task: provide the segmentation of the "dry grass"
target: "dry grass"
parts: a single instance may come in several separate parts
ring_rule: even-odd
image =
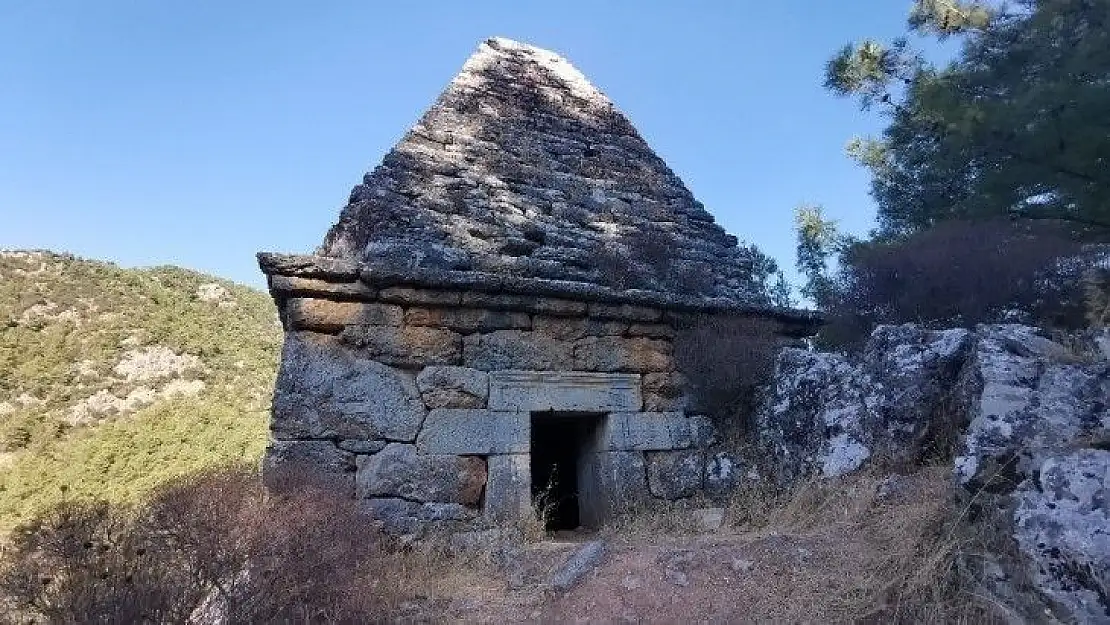
[[[956,503],[948,466],[937,465],[906,475],[884,476],[873,472],[832,479],[806,481],[789,494],[772,494],[761,515],[748,513],[748,518],[757,522],[760,533],[788,535],[819,544],[829,562],[838,564],[833,570],[817,571],[816,575],[837,575],[843,583],[839,598],[823,595],[804,598],[811,605],[827,605],[829,621],[922,622],[939,623],[992,621],[999,618],[993,607],[986,605],[975,580],[969,575],[966,565],[997,546],[993,528],[967,523],[968,506]],[[748,499],[742,504],[749,507],[759,500]]]
[[[11,620],[33,616],[44,622],[184,622],[201,614],[225,616],[228,622],[354,622],[464,620],[471,622],[558,621],[571,618],[604,623],[637,610],[647,621],[727,622],[994,622],[1002,611],[981,592],[972,573],[980,556],[1006,551],[989,516],[1000,514],[994,505],[956,504],[947,467],[937,466],[889,479],[875,472],[803,484],[789,493],[755,489],[738,492],[727,508],[728,525],[716,534],[703,534],[690,513],[706,501],[677,502],[626,516],[601,531],[614,550],[592,577],[565,597],[549,597],[528,586],[530,576],[540,581],[574,546],[551,550],[546,543],[518,548],[496,539],[485,548],[460,553],[445,534],[406,544],[386,538],[348,502],[306,485],[277,494],[263,490],[251,471],[210,474],[169,487],[142,509],[126,510],[101,504],[64,506],[18,534],[4,555],[0,585]],[[544,537],[542,508],[534,517],[504,531],[514,540],[537,541]],[[526,584],[506,584],[507,570],[516,567]],[[676,568],[689,584],[675,585]]]
[[[639,564],[634,553],[653,547],[660,552],[653,561],[665,561],[676,549],[694,553],[688,569],[689,587],[679,590],[690,597],[670,600],[686,610],[674,613],[693,622],[712,621],[725,611],[738,622],[829,622],[972,623],[1001,622],[1006,609],[994,604],[978,584],[974,572],[984,556],[1006,550],[995,527],[981,519],[974,525],[968,523],[969,505],[956,503],[948,467],[935,466],[892,477],[871,473],[803,483],[790,492],[754,488],[737,492],[727,507],[727,526],[717,533],[692,537],[700,532],[688,511],[699,503],[665,505],[610,526],[604,531],[627,550],[616,565],[632,571]],[[674,594],[672,585],[660,580],[658,589],[646,584],[641,598],[622,598],[624,609],[639,601],[649,606],[653,596]],[[721,566],[731,562],[749,562],[752,569],[735,578],[721,579]],[[722,592],[737,598],[733,604],[716,597]]]

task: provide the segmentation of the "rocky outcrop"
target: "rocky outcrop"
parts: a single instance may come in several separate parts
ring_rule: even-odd
[[[1079,622],[1110,623],[1110,451],[1087,449],[1045,459],[1037,472],[1018,487],[1014,536],[1038,588],[1064,609],[1068,616]]]
[[[774,460],[775,478],[786,482],[814,472],[833,477],[858,469],[870,458],[877,456],[899,461],[917,460],[949,427],[949,417],[943,413],[948,390],[955,383],[973,337],[967,330],[929,331],[910,325],[877,327],[859,359],[851,359],[841,354],[813,352],[795,348],[782,349],[776,361],[772,387],[767,390],[756,418],[760,444]]]
[[[1110,435],[1110,363],[1100,360],[1092,350],[1085,359],[1073,355],[1062,346],[1046,338],[1036,328],[1014,325],[979,327],[975,348],[963,372],[957,393],[959,405],[966,410],[968,425],[957,453],[956,469],[959,482],[971,489],[983,488],[993,492],[1009,492],[1026,476],[1031,476],[1047,458],[1074,447],[1077,441]]]
[[[1009,324],[976,326],[975,330],[930,331],[911,325],[877,327],[861,354],[855,357],[785,348],[777,357],[774,381],[757,415],[757,441],[779,483],[789,483],[808,475],[837,476],[874,462],[915,461],[933,450],[952,450],[954,482],[968,509],[1001,509],[1018,548],[1019,563],[1052,607],[1046,613],[1067,622],[1110,623],[1110,451],[1110,366],[1097,337],[1065,347],[1034,327]],[[1012,596],[1013,570],[993,576],[991,592]]]

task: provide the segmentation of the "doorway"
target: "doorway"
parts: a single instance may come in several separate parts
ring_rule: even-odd
[[[583,523],[583,504],[589,506],[589,501],[583,501],[584,494],[595,491],[585,481],[590,480],[588,468],[593,451],[593,442],[604,415],[593,413],[549,412],[531,414],[531,493],[534,506],[543,512],[546,531],[575,530]]]

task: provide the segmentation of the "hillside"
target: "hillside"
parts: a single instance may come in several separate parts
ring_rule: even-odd
[[[262,292],[177,267],[134,269],[47,252],[0,251],[0,531],[64,497],[99,495],[121,503],[134,501],[158,483],[203,467],[244,461],[257,462],[264,448],[268,405],[282,332],[270,299]]]

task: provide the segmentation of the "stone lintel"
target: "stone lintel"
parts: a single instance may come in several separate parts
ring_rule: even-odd
[[[530,446],[530,415],[525,412],[507,412],[477,409],[436,409],[430,411],[417,441],[417,450],[424,454],[484,455],[491,454],[528,453]]]
[[[578,372],[511,371],[498,371],[490,373],[490,388],[489,405],[491,410],[515,410],[529,412],[561,411],[574,412],[619,412],[638,411],[642,407],[641,376],[636,374],[613,374]]]

